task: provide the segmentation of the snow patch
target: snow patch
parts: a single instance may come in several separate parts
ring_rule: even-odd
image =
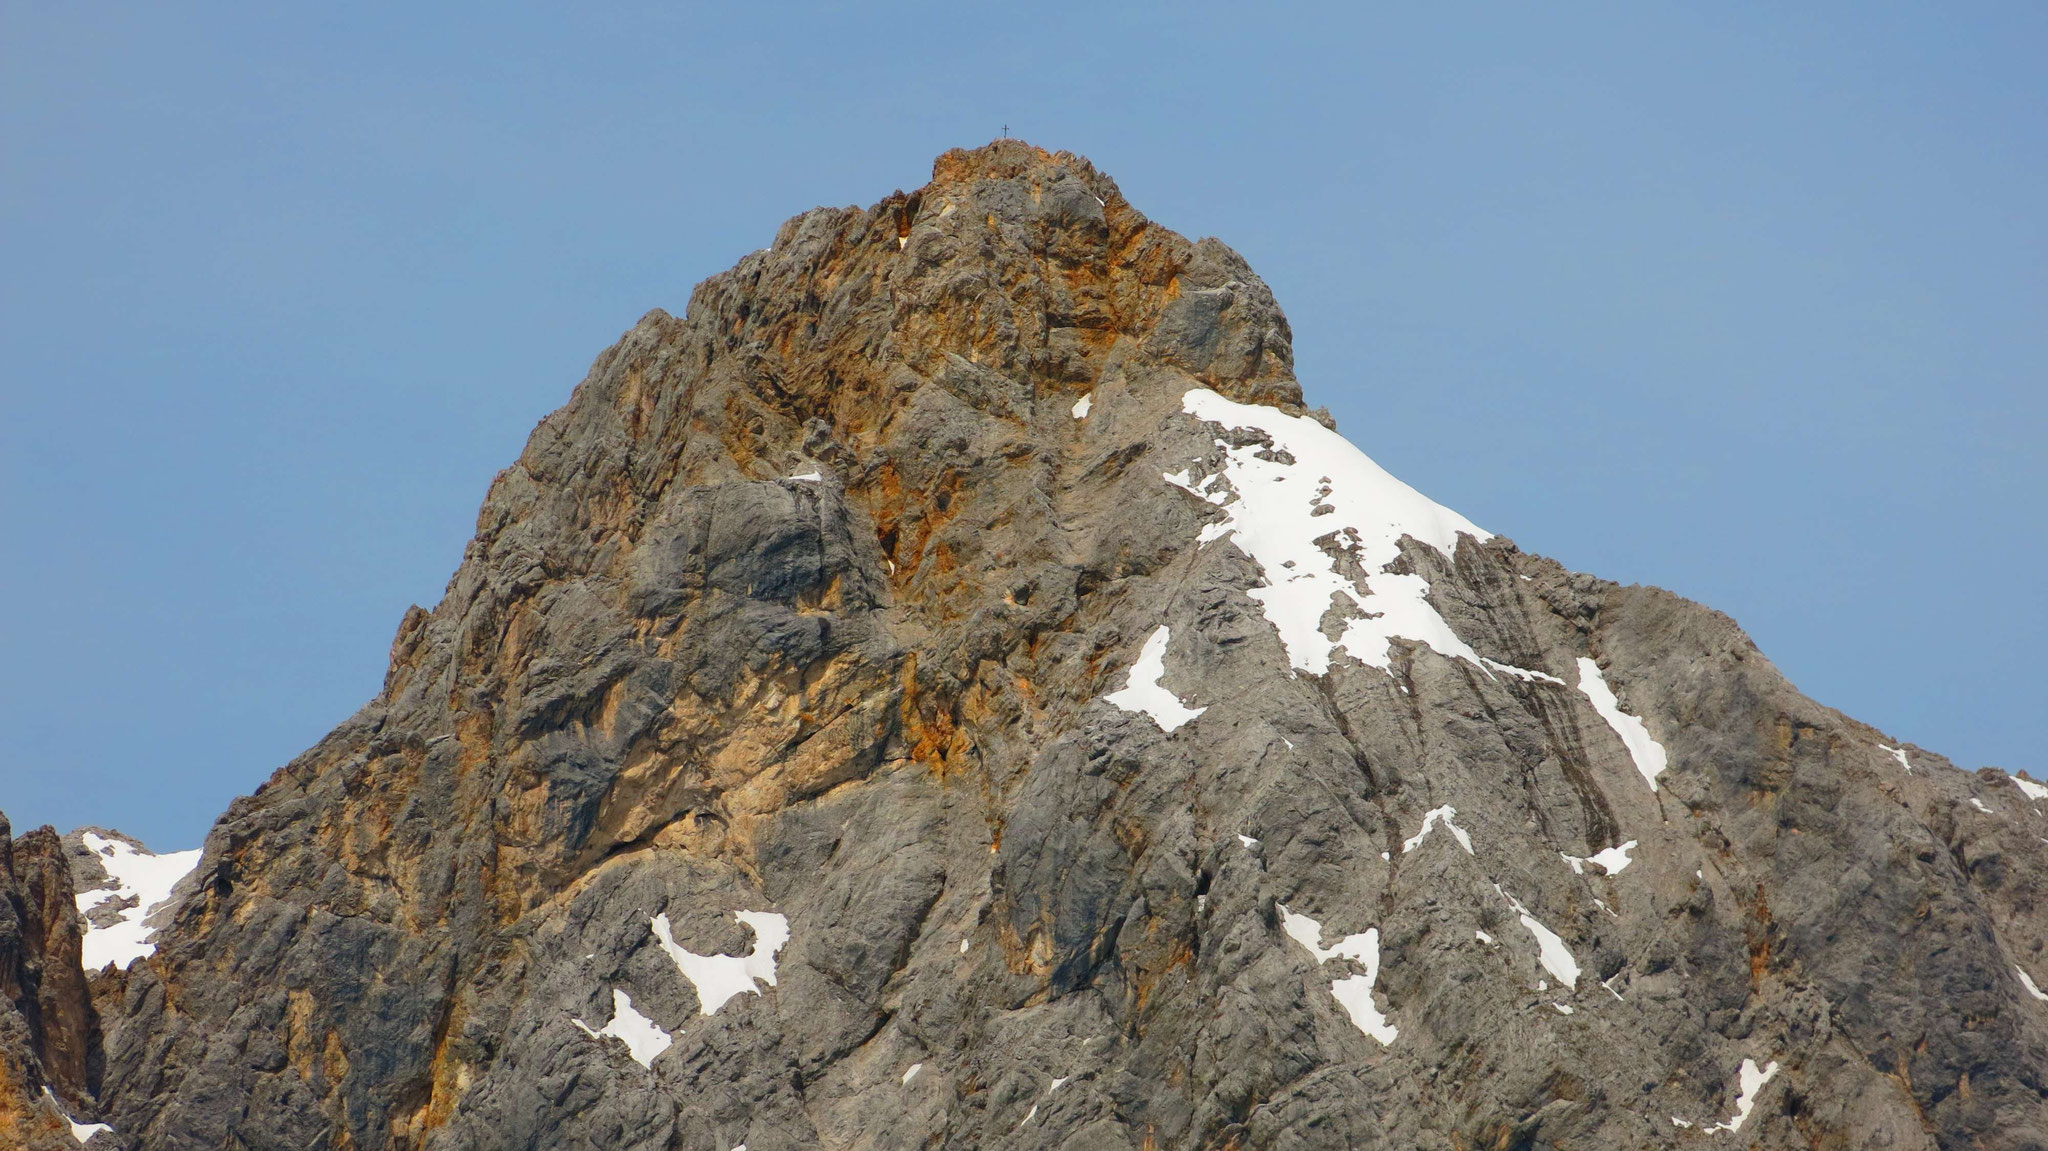
[[[1537,942],[1539,950],[1539,961],[1544,968],[1569,987],[1575,989],[1580,968],[1571,952],[1560,936],[1535,919],[1515,897],[1507,894],[1499,884],[1494,884],[1496,891],[1507,901],[1518,916],[1522,924]]]
[[[813,471],[796,475],[789,477],[792,481],[814,483],[821,483],[823,479],[821,472]]]
[[[1529,681],[1539,681],[1564,686],[1566,681],[1549,674],[1502,663],[1483,657],[1480,662],[1490,669]]]
[[[1271,451],[1255,443],[1237,449],[1224,444],[1223,491],[1209,492],[1213,477],[1198,488],[1185,471],[1162,477],[1223,509],[1228,519],[1204,528],[1200,543],[1228,535],[1263,568],[1266,584],[1249,592],[1278,633],[1294,670],[1322,675],[1339,649],[1381,670],[1391,670],[1390,641],[1398,637],[1423,643],[1442,654],[1485,666],[1427,601],[1428,583],[1419,575],[1386,573],[1385,568],[1400,558],[1400,540],[1408,535],[1450,557],[1461,534],[1488,540],[1490,534],[1399,481],[1347,441],[1318,422],[1263,406],[1238,403],[1199,387],[1183,395],[1184,413],[1229,428],[1263,430],[1272,441]],[[1322,634],[1322,619],[1340,600],[1366,616],[1347,620],[1335,641]],[[1319,540],[1355,557],[1365,585],[1340,571],[1337,560]]]
[[[1879,749],[1891,754],[1910,775],[1912,767],[1903,748],[1886,746],[1879,743]]]
[[[1092,393],[1089,393],[1076,402],[1071,408],[1073,419],[1085,419],[1089,414],[1092,407]]]
[[[1421,830],[1413,837],[1403,842],[1403,854],[1413,851],[1420,845],[1439,821],[1449,830],[1468,854],[1474,854],[1470,836],[1466,831],[1456,826],[1453,820],[1456,814],[1455,807],[1445,805],[1426,812]]]
[[[202,852],[198,849],[159,855],[87,831],[80,838],[112,879],[114,886],[77,894],[76,904],[81,917],[106,901],[134,899],[137,903],[104,927],[83,923],[82,967],[90,973],[111,964],[124,969],[137,959],[153,954],[156,949],[147,919],[168,901],[176,885],[198,865]]]
[[[1475,938],[1479,941],[1491,945],[1495,943],[1495,938],[1484,930],[1475,930]]]
[[[1575,1010],[1572,1006],[1563,1003],[1553,1002],[1552,1005],[1560,1014],[1569,1015],[1574,1014]]]
[[[1123,711],[1147,714],[1164,732],[1172,732],[1203,713],[1207,707],[1188,708],[1159,682],[1164,673],[1163,662],[1170,638],[1170,628],[1162,624],[1148,637],[1136,662],[1129,671],[1126,688],[1103,697]]]
[[[1241,834],[1240,833],[1237,837],[1245,848],[1249,850],[1256,850],[1260,845],[1260,840],[1256,838]]]
[[[1321,948],[1322,926],[1310,917],[1294,913],[1280,904],[1284,932],[1306,949],[1319,965],[1335,958],[1349,959],[1363,966],[1365,974],[1349,976],[1332,982],[1331,992],[1359,1029],[1386,1047],[1398,1037],[1398,1029],[1388,1021],[1373,1002],[1372,994],[1379,970],[1379,934],[1376,928],[1342,938],[1329,949]]]
[[[1629,853],[1638,846],[1638,841],[1632,840],[1616,846],[1608,848],[1589,857],[1588,861],[1602,867],[1607,874],[1612,875],[1618,874],[1633,862]]]
[[[604,1037],[617,1038],[626,1044],[630,1057],[644,1068],[651,1068],[652,1061],[672,1044],[672,1037],[651,1020],[634,1009],[630,996],[624,990],[613,988],[613,1017],[603,1028],[594,1030],[580,1018],[571,1021],[593,1038]]]
[[[2018,776],[2011,776],[2011,781],[2031,800],[2037,801],[2048,798],[2048,787]]]
[[[1758,1094],[1764,1085],[1774,1077],[1779,1068],[1775,1061],[1770,1062],[1760,1071],[1752,1059],[1744,1058],[1739,1073],[1741,1091],[1736,1102],[1736,1113],[1730,1120],[1705,1128],[1708,1133],[1724,1130],[1731,1132],[1737,1132],[1749,1116],[1756,1103]]]
[[[60,1118],[64,1119],[74,1140],[81,1145],[85,1145],[99,1133],[112,1133],[111,1125],[103,1123],[79,1123],[74,1120],[63,1110],[60,1102],[49,1087],[45,1086],[43,1091]]]
[[[919,1062],[911,1065],[904,1073],[901,1078],[901,1083],[907,1085],[921,1072],[923,1064]]]
[[[1584,865],[1591,863],[1601,868],[1604,873],[1610,875],[1618,874],[1633,862],[1628,853],[1638,846],[1638,841],[1631,840],[1618,846],[1607,848],[1590,857],[1578,857],[1559,852],[1575,874],[1584,875]]]
[[[776,956],[790,937],[786,918],[778,913],[737,911],[734,918],[752,929],[756,937],[753,948],[744,956],[700,955],[678,945],[673,938],[671,924],[665,913],[655,916],[649,925],[663,949],[695,989],[703,1016],[715,1014],[731,998],[745,993],[760,994],[758,983],[776,986]]]
[[[2037,1000],[2048,1001],[2048,993],[2044,993],[2024,970],[2015,965],[2015,971],[2019,979],[2031,996]]]
[[[1667,754],[1662,745],[1652,738],[1641,720],[1620,710],[1617,698],[1606,683],[1597,663],[1590,658],[1580,657],[1577,661],[1581,691],[1591,702],[1596,711],[1623,741],[1639,771],[1654,791],[1658,788],[1657,778],[1667,766]]]
[[[1971,806],[1982,813],[1991,814],[1998,814],[1995,810],[1989,807],[1981,800],[1975,797],[1970,797],[1969,802]]]

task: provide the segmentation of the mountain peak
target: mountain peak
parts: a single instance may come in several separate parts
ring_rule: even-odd
[[[1190,241],[1146,219],[1086,159],[1007,140],[942,155],[919,191],[793,217],[767,248],[699,284],[683,316],[653,311],[614,345],[493,485],[443,601],[406,613],[378,696],[224,816],[133,967],[108,1037],[101,1113],[133,1147],[636,1148],[1667,1146],[1726,1132],[1765,1146],[2033,1147],[2048,1137],[2036,1070],[2048,1064],[2048,927],[2038,792],[1994,772],[1972,776],[1800,696],[1726,617],[1653,588],[1620,587],[1527,553],[1399,482],[1303,407],[1286,319],[1259,277],[1221,241]]]
[[[1115,183],[1086,157],[1066,151],[1051,152],[1019,139],[1002,138],[977,148],[955,148],[943,153],[933,161],[931,182],[919,191],[926,193],[993,180],[1021,180],[1042,188],[1067,179],[1077,180],[1102,201],[1122,200]]]

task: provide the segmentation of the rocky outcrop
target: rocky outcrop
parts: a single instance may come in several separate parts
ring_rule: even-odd
[[[1998,772],[1970,774],[1801,697],[1727,618],[1668,594],[1573,574],[1426,501],[1337,439],[1294,380],[1288,325],[1266,287],[1232,250],[1153,225],[1085,160],[1006,141],[941,157],[919,191],[794,218],[767,248],[698,287],[683,318],[652,312],[610,350],[492,487],[445,599],[405,617],[378,697],[220,820],[191,884],[125,983],[102,1100],[131,1148],[1031,1148],[2038,1147],[2047,1139],[2048,1007],[2022,975],[2045,975],[2039,796]]]
[[[0,816],[0,1146],[36,1149],[79,1146],[63,1109],[81,1102],[90,1107],[99,1083],[102,1056],[99,1026],[80,961],[80,931],[64,848],[54,829],[43,827],[16,839],[4,816]]]

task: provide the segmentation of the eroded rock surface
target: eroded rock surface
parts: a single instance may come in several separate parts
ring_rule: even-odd
[[[104,1110],[127,1147],[539,1149],[1030,1148],[2041,1147],[2047,1139],[2048,1004],[2020,976],[2045,979],[2042,816],[2034,794],[1995,770],[1969,774],[1802,697],[1727,618],[1666,593],[1570,573],[1427,502],[1334,439],[1293,378],[1288,325],[1263,282],[1223,243],[1186,240],[1148,221],[1086,160],[1009,141],[940,157],[931,184],[873,206],[806,212],[734,269],[699,285],[683,318],[653,311],[618,342],[494,484],[443,602],[405,617],[378,697],[223,817],[155,949],[130,968],[108,1039]]]

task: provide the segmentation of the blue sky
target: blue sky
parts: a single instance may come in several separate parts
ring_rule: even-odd
[[[1524,547],[1613,579],[1662,585],[1732,614],[1809,695],[1958,761],[2045,773],[2039,664],[2048,645],[2039,575],[2048,562],[2048,68],[2048,9],[2035,5],[1270,5],[257,6],[0,4],[0,596],[0,805],[17,825],[107,823],[168,849],[196,844],[216,815],[374,694],[403,609],[439,599],[490,479],[608,343],[651,306],[681,311],[693,284],[767,242],[787,215],[921,185],[937,152],[1011,134],[1089,155],[1156,221],[1230,242],[1270,281],[1292,319],[1303,386],[1394,473]]]

